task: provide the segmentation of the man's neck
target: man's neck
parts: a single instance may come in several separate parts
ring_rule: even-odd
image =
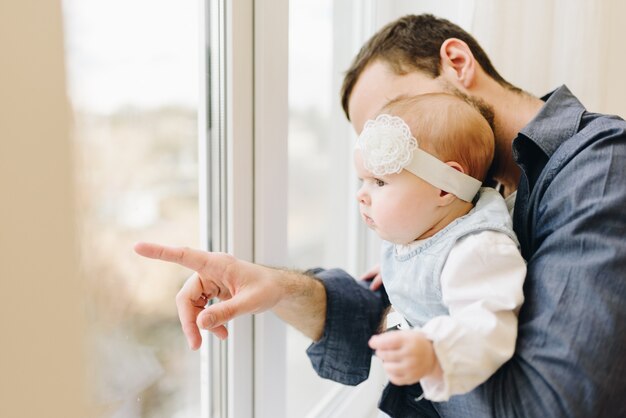
[[[514,161],[512,155],[512,143],[519,133],[537,114],[544,104],[542,100],[524,92],[521,93],[498,86],[493,97],[485,98],[493,107],[494,115],[496,150],[496,170],[493,177],[504,186],[504,195],[507,196],[517,189],[520,175],[520,169]]]

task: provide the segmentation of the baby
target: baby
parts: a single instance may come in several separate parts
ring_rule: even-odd
[[[492,162],[494,151],[494,135],[488,123],[476,108],[462,98],[450,94],[436,93],[394,100],[382,109],[376,119],[367,122],[359,136],[354,157],[356,170],[362,184],[357,194],[362,218],[383,240],[380,274],[391,304],[409,326],[404,329],[372,336],[369,343],[381,360],[391,383],[398,385],[420,383],[425,397],[433,401],[446,401],[453,395],[470,391],[486,380],[513,355],[517,333],[517,313],[523,301],[522,287],[526,272],[525,261],[521,256],[505,201],[495,189],[480,187]]]

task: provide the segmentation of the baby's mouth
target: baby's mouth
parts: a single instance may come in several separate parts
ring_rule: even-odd
[[[364,220],[364,221],[368,226],[372,227],[374,226],[374,222],[372,218],[367,215],[363,213],[362,216]]]

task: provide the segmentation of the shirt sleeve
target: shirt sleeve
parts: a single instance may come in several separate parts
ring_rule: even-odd
[[[523,301],[523,284],[526,273],[526,265],[514,241],[504,234],[493,231],[485,231],[462,238],[451,251],[442,272],[441,281],[443,303],[447,306],[450,315],[436,317],[426,323],[421,329],[432,342],[443,373],[442,377],[425,377],[420,381],[426,398],[432,401],[446,401],[453,395],[469,392],[485,381],[504,363],[513,355],[517,334],[517,313]]]
[[[389,303],[384,290],[374,291],[369,290],[369,282],[357,281],[344,271],[339,269],[322,270],[318,268],[315,272],[316,277],[323,282],[326,291],[327,301],[326,319],[323,335],[319,341],[312,343],[307,352],[313,367],[320,377],[326,378],[347,385],[357,385],[368,378],[371,364],[372,351],[368,345],[368,340],[378,330],[384,313]]]

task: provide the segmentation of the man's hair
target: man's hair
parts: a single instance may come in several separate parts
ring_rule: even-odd
[[[408,15],[390,23],[377,32],[363,46],[353,61],[344,78],[341,93],[342,106],[347,118],[350,119],[348,102],[353,89],[360,75],[369,64],[375,61],[380,60],[388,64],[397,74],[402,75],[415,70],[420,71],[435,78],[439,76],[441,71],[440,58],[440,48],[444,41],[450,38],[456,38],[465,42],[471,50],[474,57],[484,71],[492,78],[500,84],[515,90],[519,90],[502,78],[493,66],[485,52],[474,38],[459,26],[445,19],[438,18],[430,14]]]
[[[460,164],[468,175],[482,181],[486,179],[487,173],[493,159],[495,146],[494,135],[489,123],[475,106],[457,95],[446,93],[429,93],[416,96],[399,98],[392,101],[383,107],[380,113],[390,114],[401,118],[408,124],[412,135],[416,138],[419,147],[445,162],[454,161]]]

